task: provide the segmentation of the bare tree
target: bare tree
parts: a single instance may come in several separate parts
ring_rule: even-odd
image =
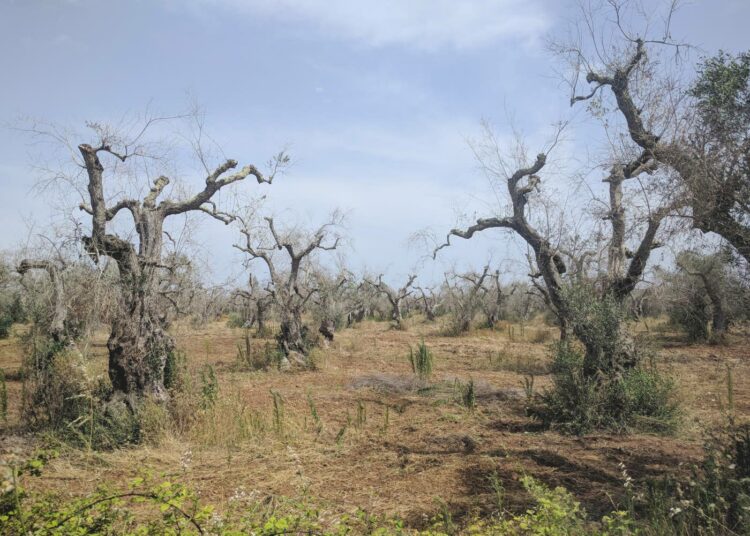
[[[726,258],[721,255],[701,255],[692,251],[685,251],[678,255],[675,262],[678,268],[687,275],[696,278],[700,281],[711,304],[711,317],[712,335],[715,340],[720,341],[725,337],[729,326],[729,308],[727,303],[725,274]]]
[[[431,322],[435,321],[436,317],[436,309],[438,308],[439,304],[438,296],[433,288],[429,287],[426,289],[419,286],[415,288],[420,292],[422,307],[423,311],[427,320]]]
[[[174,347],[173,338],[165,331],[166,315],[160,303],[160,274],[165,266],[162,256],[165,221],[172,217],[194,212],[205,213],[225,223],[231,222],[233,217],[217,208],[213,198],[223,188],[252,176],[259,184],[272,182],[275,174],[265,175],[251,164],[236,171],[237,161],[229,159],[208,172],[203,190],[182,200],[159,198],[171,181],[165,174],[153,179],[150,190],[143,198],[125,197],[113,203],[105,194],[105,184],[110,173],[116,173],[118,165],[137,159],[145,159],[149,156],[139,150],[138,141],[153,122],[149,122],[135,138],[129,141],[112,134],[110,129],[97,124],[92,125],[99,138],[95,145],[84,143],[77,146],[87,178],[85,200],[79,208],[91,217],[90,234],[82,237],[85,249],[97,264],[105,257],[112,259],[118,268],[120,297],[118,312],[114,316],[107,345],[109,354],[109,374],[116,396],[124,396],[128,401],[148,394],[162,401],[168,396],[164,386],[164,369],[167,357]],[[111,222],[123,211],[129,213],[137,239],[137,244],[109,230]],[[282,153],[274,162],[274,169],[288,160]]]
[[[471,329],[471,325],[482,304],[481,299],[486,290],[484,285],[489,273],[489,265],[485,265],[481,273],[474,273],[452,274],[453,284],[449,281],[449,275],[445,274],[445,285],[449,298],[449,302],[452,312],[454,325],[453,330],[454,334],[466,333]]]
[[[59,345],[68,345],[71,341],[67,324],[68,310],[65,298],[65,292],[62,274],[61,273],[65,267],[63,263],[59,263],[51,260],[40,260],[24,259],[19,264],[16,271],[23,276],[27,273],[33,270],[44,270],[49,276],[53,290],[53,312],[51,321],[49,325],[49,333],[53,341]]]
[[[263,288],[254,274],[250,274],[248,278],[248,289],[235,289],[234,296],[239,297],[244,301],[243,307],[245,310],[243,327],[250,330],[255,324],[257,327],[257,335],[263,337],[267,332],[266,323],[270,313],[273,302],[272,290],[268,287]]]
[[[744,54],[735,59],[722,54],[703,63],[697,81],[688,89],[680,77],[669,72],[670,62],[659,56],[665,49],[674,51],[676,60],[682,60],[681,52],[690,46],[673,40],[670,25],[678,2],[670,3],[662,26],[654,25],[639,11],[634,24],[629,12],[634,3],[623,0],[609,0],[598,10],[585,5],[581,8],[584,24],[577,27],[578,40],[556,46],[556,50],[571,62],[571,105],[586,101],[597,109],[607,108],[605,89],[612,98],[615,111],[625,123],[625,134],[642,156],[631,165],[655,167],[657,162],[676,172],[682,182],[684,201],[691,209],[689,216],[694,228],[719,235],[734,247],[750,263],[750,181],[748,157],[750,107],[746,98],[750,93],[750,55]],[[615,175],[611,184],[616,193],[618,181],[629,179],[630,169],[623,167],[623,173]],[[577,93],[581,73],[591,88],[587,94]]]
[[[488,131],[485,145],[477,153],[484,170],[506,183],[512,214],[504,217],[481,218],[466,229],[453,229],[447,234],[446,242],[435,249],[434,254],[449,245],[452,236],[469,239],[479,232],[490,229],[508,229],[520,236],[528,245],[533,253],[531,281],[561,320],[561,335],[566,335],[568,325],[575,316],[566,297],[566,275],[568,271],[563,253],[551,240],[536,228],[528,218],[530,195],[542,185],[540,173],[547,163],[549,150],[554,146],[562,130],[558,130],[550,149],[537,155],[532,164],[526,164],[523,147],[519,142],[515,152],[517,167],[513,172],[494,136]],[[601,283],[600,297],[610,297],[620,302],[633,290],[643,274],[651,252],[657,245],[655,238],[662,222],[675,205],[669,200],[650,211],[640,227],[636,221],[632,226],[643,231],[626,267],[615,262],[629,255],[625,251],[626,236],[621,227],[622,220],[621,187],[623,181],[654,170],[652,159],[646,154],[641,154],[634,159],[623,164],[615,163],[604,180],[613,185],[614,193],[610,200],[609,215],[612,225],[609,241],[614,265],[610,267],[606,281]],[[572,324],[573,331],[586,347],[586,371],[592,375],[602,368],[619,368],[633,363],[632,352],[628,349],[613,355],[603,355],[599,337],[585,321]]]
[[[310,365],[307,357],[310,345],[307,328],[303,322],[302,315],[309,301],[318,291],[317,287],[307,284],[310,274],[305,269],[315,251],[334,251],[339,245],[341,238],[336,232],[336,228],[341,225],[341,215],[335,212],[330,221],[324,224],[312,233],[296,232],[281,233],[277,231],[273,218],[268,217],[264,218],[266,225],[265,233],[248,218],[238,218],[241,224],[240,231],[245,239],[243,244],[235,244],[236,248],[245,253],[250,261],[258,259],[262,260],[268,272],[269,280],[269,289],[275,303],[278,307],[281,321],[279,340],[280,349],[285,353],[286,361],[281,365],[288,366],[290,358],[298,364],[306,367]],[[274,255],[274,251],[284,251],[286,255],[286,265],[283,269]]]
[[[319,322],[318,332],[323,336],[326,341],[333,341],[336,329],[343,325],[352,305],[350,298],[353,290],[352,285],[351,275],[346,269],[335,275],[329,275],[323,268],[318,268],[313,275],[315,286],[318,290],[314,299],[314,309],[313,314]]]
[[[493,284],[491,287],[486,289],[485,297],[483,301],[483,307],[486,318],[486,323],[489,328],[494,328],[497,323],[501,318],[503,314],[503,309],[506,299],[516,291],[517,287],[513,286],[507,293],[501,284],[500,275],[500,270],[496,270],[491,276]]]
[[[403,315],[402,306],[405,299],[413,293],[412,286],[417,277],[416,275],[410,275],[404,285],[398,289],[395,289],[383,281],[383,274],[380,274],[375,282],[365,278],[365,282],[374,288],[381,294],[386,297],[391,308],[391,318],[396,328],[403,328]]]

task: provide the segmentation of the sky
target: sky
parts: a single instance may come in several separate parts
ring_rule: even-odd
[[[586,132],[591,125],[568,105],[569,94],[561,83],[559,63],[545,45],[550,37],[561,34],[576,14],[574,2],[556,0],[0,0],[0,250],[13,248],[60,222],[60,195],[35,189],[45,150],[17,128],[31,117],[81,130],[86,121],[107,122],[148,110],[170,116],[196,103],[205,113],[205,128],[226,155],[241,162],[261,165],[284,147],[290,152],[294,165],[264,192],[277,221],[315,227],[336,207],[346,212],[347,256],[352,269],[382,273],[395,284],[415,270],[426,280],[438,280],[447,267],[479,268],[488,261],[518,273],[522,246],[502,233],[491,233],[444,250],[437,261],[425,260],[426,250],[409,239],[415,232],[429,227],[442,236],[462,215],[472,217],[499,211],[467,141],[481,135],[480,121],[488,120],[504,141],[514,127],[528,137],[531,152],[551,135],[554,121],[572,120],[572,131]],[[684,4],[671,24],[675,32],[708,53],[750,49],[745,23],[750,19],[750,0],[696,0]],[[239,253],[231,247],[239,233],[216,222],[200,220],[195,235],[209,280],[219,280],[239,274]],[[561,199],[585,195],[560,180],[550,191]],[[573,140],[559,148],[561,160],[581,149]],[[202,176],[184,176],[188,188],[198,189]],[[258,193],[260,187],[250,180],[236,187]],[[644,0],[646,8],[664,6],[659,0]]]

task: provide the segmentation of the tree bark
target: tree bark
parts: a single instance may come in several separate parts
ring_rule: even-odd
[[[106,205],[103,182],[104,167],[99,157],[100,152],[109,153],[124,162],[127,157],[116,153],[105,143],[96,148],[83,143],[79,147],[88,177],[89,205],[82,204],[80,208],[92,216],[91,235],[83,238],[85,249],[96,263],[103,255],[115,260],[119,273],[120,292],[118,310],[114,316],[107,345],[109,356],[109,376],[117,398],[136,399],[149,395],[160,401],[166,400],[168,394],[164,386],[164,369],[168,355],[174,350],[174,341],[166,331],[167,318],[159,302],[159,270],[163,269],[162,260],[163,224],[166,217],[193,211],[202,211],[226,223],[232,222],[233,216],[218,212],[210,198],[223,187],[253,175],[261,182],[271,182],[273,178],[265,179],[252,165],[228,176],[223,175],[238,165],[236,161],[228,160],[207,176],[204,189],[193,197],[181,202],[166,200],[157,205],[156,200],[170,182],[167,177],[161,176],[155,179],[149,192],[142,200],[124,199],[108,209]],[[106,231],[107,224],[122,210],[130,211],[139,241],[137,250],[132,243]]]

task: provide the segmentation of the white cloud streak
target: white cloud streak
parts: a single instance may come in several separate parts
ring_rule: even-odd
[[[424,50],[433,50],[442,48],[467,49],[485,46],[503,39],[513,39],[531,43],[547,31],[551,23],[549,9],[545,9],[540,0],[241,0],[193,0],[194,5],[209,7],[226,7],[247,14],[268,17],[278,21],[301,21],[315,26],[323,33],[360,42],[375,47],[402,45]]]

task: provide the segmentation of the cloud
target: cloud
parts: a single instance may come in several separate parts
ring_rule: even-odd
[[[318,27],[321,32],[338,37],[358,41],[370,46],[404,45],[425,50],[444,48],[465,49],[485,46],[502,39],[516,39],[526,42],[534,40],[546,32],[551,24],[549,10],[543,7],[541,0],[303,0],[194,0],[194,4],[206,6],[223,6],[246,13],[284,21],[301,21]]]

